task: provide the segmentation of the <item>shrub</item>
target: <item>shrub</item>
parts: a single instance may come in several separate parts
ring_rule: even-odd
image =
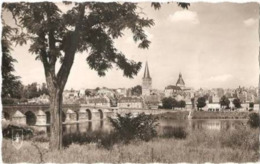
[[[177,139],[185,139],[187,135],[187,133],[184,128],[185,127],[177,127],[167,126],[163,128],[163,133],[161,137],[166,138],[173,138],[173,137]]]
[[[131,140],[134,139],[139,139],[143,140],[148,141],[157,135],[156,128],[159,124],[157,122],[158,118],[156,118],[151,115],[146,115],[143,113],[139,114],[135,117],[130,113],[128,113],[123,116],[119,114],[118,113],[116,119],[109,118],[110,121],[115,130],[115,133],[117,133],[121,140],[122,140],[127,143]]]
[[[9,124],[7,127],[3,128],[2,132],[3,136],[3,137],[8,138],[12,138],[14,134],[18,133],[19,135],[23,135],[24,137],[24,139],[29,139],[33,136],[34,130],[31,128],[24,126],[25,127],[21,126],[18,126]]]
[[[250,115],[249,113],[249,118],[248,123],[250,126],[250,127],[254,128],[258,128],[259,126],[260,121],[259,118],[259,114],[257,113],[251,113]]]

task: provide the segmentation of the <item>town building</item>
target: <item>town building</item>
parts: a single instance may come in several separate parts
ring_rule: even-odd
[[[179,93],[180,95],[182,91],[180,87],[178,86],[170,85],[166,87],[165,90],[165,97],[174,97],[178,95]]]
[[[143,96],[144,103],[144,107],[148,109],[158,109],[160,104],[161,104],[161,99],[160,95],[157,95],[153,94],[155,95]]]
[[[87,105],[94,106],[111,107],[110,106],[110,99],[108,97],[104,96],[105,97],[100,97],[88,98],[86,99]]]
[[[152,84],[152,79],[149,72],[148,63],[146,62],[145,68],[144,75],[142,79],[143,80],[142,85],[142,95],[149,95],[151,94]]]
[[[143,99],[140,97],[122,97],[122,98],[118,100],[118,104],[117,104],[119,108],[143,108]]]

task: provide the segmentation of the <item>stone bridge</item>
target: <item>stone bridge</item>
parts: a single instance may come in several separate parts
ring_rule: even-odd
[[[103,120],[108,118],[106,117],[115,117],[117,113],[122,114],[129,113],[133,113],[133,115],[144,112],[146,114],[157,114],[166,112],[165,110],[161,110],[157,109],[156,110],[142,109],[123,108],[113,107],[95,106],[91,106],[84,104],[65,104],[62,106],[63,112],[63,118],[62,120],[64,124],[75,123],[85,122],[90,121]],[[50,116],[49,105],[31,105],[3,105],[2,118],[10,121],[15,124],[25,124],[34,126],[44,126],[50,124]]]

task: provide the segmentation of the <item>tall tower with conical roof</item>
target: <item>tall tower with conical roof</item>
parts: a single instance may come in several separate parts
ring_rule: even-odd
[[[176,83],[176,86],[178,86],[182,89],[186,88],[185,87],[185,83],[182,77],[182,75],[183,74],[179,73],[179,77]]]
[[[142,85],[142,95],[150,95],[150,94],[152,87],[152,79],[149,72],[148,63],[146,62],[145,68],[144,75],[142,79],[143,80]]]

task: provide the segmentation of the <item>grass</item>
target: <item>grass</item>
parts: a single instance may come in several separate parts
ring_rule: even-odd
[[[11,140],[3,139],[2,152],[3,162],[7,163],[26,162],[34,163],[43,162],[66,163],[76,162],[79,163],[93,163],[97,162],[112,163],[123,163],[127,162],[136,163],[145,163],[149,162],[172,163],[183,162],[194,163],[211,162],[215,163],[226,162],[254,162],[258,161],[259,155],[259,129],[252,129],[248,127],[241,126],[239,129],[232,130],[219,133],[220,132],[212,132],[210,133],[206,130],[195,130],[191,131],[186,129],[187,135],[185,139],[181,139],[175,138],[175,135],[170,135],[173,133],[182,133],[183,130],[178,129],[177,132],[171,132],[166,138],[159,137],[147,142],[136,140],[132,141],[128,144],[123,144],[120,142],[114,144],[110,149],[100,146],[99,142],[89,142],[86,144],[73,143],[61,151],[48,151],[48,142],[40,142],[24,141],[23,147],[19,150],[17,150],[11,145]]]
[[[220,112],[203,111],[195,111],[194,110],[192,119],[248,119],[250,112],[231,111],[227,111],[223,112],[219,111]]]

